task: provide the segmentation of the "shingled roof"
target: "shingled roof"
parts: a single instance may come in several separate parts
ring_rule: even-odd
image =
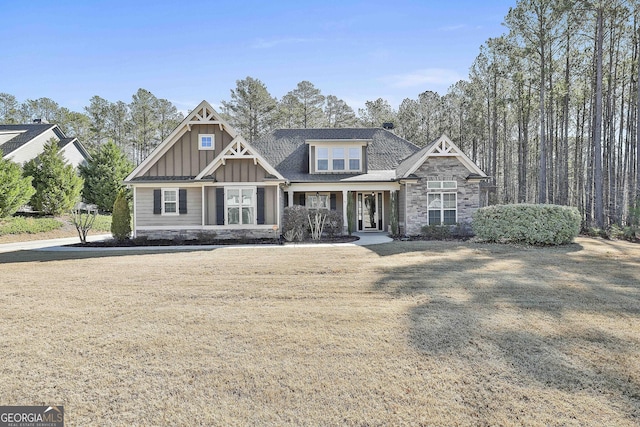
[[[314,129],[282,129],[276,130],[251,144],[278,172],[291,181],[305,182],[322,181],[340,181],[361,176],[363,180],[370,180],[375,176],[392,176],[388,174],[372,174],[373,171],[388,171],[395,170],[402,161],[420,150],[420,148],[388,131],[380,128],[318,128]],[[367,150],[367,156],[368,174],[309,174],[309,149],[308,140],[345,140],[370,141]]]
[[[18,125],[0,125],[0,132],[12,132],[10,131],[21,132],[14,137],[0,146],[0,150],[3,156],[7,156],[11,153],[38,136],[48,130],[55,127],[54,131],[60,140],[64,139],[65,135],[58,129],[56,124],[20,124]]]

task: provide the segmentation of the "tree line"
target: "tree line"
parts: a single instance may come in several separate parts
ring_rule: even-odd
[[[157,97],[147,90],[140,89],[133,95],[130,104],[122,101],[111,102],[97,95],[92,97],[82,113],[71,111],[48,98],[29,100],[19,103],[14,95],[0,92],[0,123],[7,124],[29,123],[36,119],[43,119],[50,123],[57,123],[67,136],[75,136],[92,151],[108,141],[112,141],[123,151],[132,162],[138,164],[185,118],[170,101]]]
[[[452,85],[444,96],[427,90],[414,99],[406,98],[396,110],[383,98],[369,101],[357,112],[334,94],[326,96],[309,81],[303,81],[280,99],[271,95],[263,82],[253,77],[238,80],[227,101],[223,99],[221,113],[250,142],[277,128],[346,127],[380,127],[385,122],[394,122],[396,134],[421,146],[445,133],[491,177],[487,185],[490,203],[549,203],[577,206],[583,215],[583,226],[603,229],[614,224],[623,225],[638,221],[640,192],[640,69],[638,62],[640,47],[640,4],[626,0],[518,0],[503,20],[507,30],[502,36],[486,40],[471,67],[468,78]],[[125,151],[131,160],[138,163],[184,118],[169,101],[160,99],[141,88],[128,104],[121,101],[111,103],[95,95],[84,113],[72,113],[45,98],[19,104],[9,94],[0,94],[0,122],[41,117],[61,123],[67,132],[97,146],[109,138]]]

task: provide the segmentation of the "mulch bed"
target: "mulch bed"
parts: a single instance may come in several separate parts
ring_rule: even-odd
[[[228,245],[263,245],[284,244],[286,245],[304,243],[347,243],[359,240],[357,236],[337,236],[339,237],[327,238],[319,240],[306,240],[302,242],[280,242],[279,240],[270,238],[254,239],[236,239],[202,240],[195,239],[185,240],[153,239],[131,239],[120,241],[113,239],[102,241],[88,242],[85,244],[79,243],[66,245],[72,247],[93,247],[97,248],[120,247],[180,246],[205,246]]]

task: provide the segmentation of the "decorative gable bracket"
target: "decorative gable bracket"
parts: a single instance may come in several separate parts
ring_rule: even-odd
[[[227,147],[223,153],[220,159],[223,165],[226,165],[226,159],[252,159],[255,166],[257,164],[258,160],[257,156],[250,152],[248,148],[242,142],[242,138],[236,137]]]
[[[453,146],[451,142],[446,138],[441,138],[438,142],[433,148],[430,153],[430,156],[460,156],[461,152]]]
[[[201,108],[194,112],[193,116],[186,124],[188,131],[191,131],[191,126],[198,124],[218,124],[222,132],[224,123],[218,119],[217,115],[212,108],[207,105],[202,105]]]

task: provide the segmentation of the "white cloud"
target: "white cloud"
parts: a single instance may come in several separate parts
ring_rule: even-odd
[[[433,68],[417,70],[408,73],[389,76],[381,79],[392,87],[397,88],[407,88],[425,85],[425,84],[440,85],[450,85],[464,78],[457,71],[449,69]]]

